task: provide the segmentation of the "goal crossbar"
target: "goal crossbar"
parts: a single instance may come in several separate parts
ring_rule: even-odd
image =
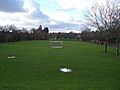
[[[50,41],[50,47],[55,48],[63,48],[63,42],[61,41]]]

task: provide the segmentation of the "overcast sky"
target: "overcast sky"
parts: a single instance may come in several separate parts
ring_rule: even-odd
[[[87,8],[89,8],[91,4],[92,4],[94,0],[0,0],[0,25],[9,25],[13,24],[18,27],[32,28],[34,27],[36,28],[40,26],[38,25],[42,25],[44,27],[48,27],[51,33],[52,32],[68,32],[72,31],[75,32],[79,32],[83,29],[80,28],[83,28],[83,24],[82,22],[84,19],[84,12],[85,12]]]

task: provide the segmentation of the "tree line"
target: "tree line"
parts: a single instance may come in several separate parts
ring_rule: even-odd
[[[62,32],[56,33],[49,33],[49,31],[48,27],[45,27],[43,30],[41,24],[38,29],[32,28],[29,30],[28,30],[24,28],[20,29],[14,25],[7,25],[5,26],[0,26],[0,42],[12,42],[24,40],[40,40],[55,39],[55,37],[58,41],[58,39],[61,40],[67,39],[72,40],[80,40],[80,33],[68,32],[70,33],[60,33]]]
[[[38,29],[32,28],[29,32],[28,30],[24,28],[20,29],[13,25],[7,25],[5,26],[0,26],[0,42],[13,42],[23,40],[44,40],[48,39],[48,35],[49,31],[48,27],[45,27],[43,30],[41,24]]]

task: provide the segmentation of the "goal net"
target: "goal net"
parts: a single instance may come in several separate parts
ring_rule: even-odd
[[[61,41],[50,41],[50,47],[55,48],[63,48],[63,42]]]

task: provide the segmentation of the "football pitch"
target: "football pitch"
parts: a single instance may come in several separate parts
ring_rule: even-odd
[[[115,53],[115,48],[112,47],[108,47],[108,51],[106,54],[104,51],[104,46],[95,44],[77,41],[63,41],[63,48],[51,48],[49,45],[50,42],[46,40],[41,41],[37,40],[39,41],[25,41],[9,43],[0,43],[0,90],[120,90],[120,56],[116,56]],[[61,73],[60,68],[69,68],[73,71],[71,72],[62,72]],[[9,57],[15,57],[13,58],[7,58]]]

